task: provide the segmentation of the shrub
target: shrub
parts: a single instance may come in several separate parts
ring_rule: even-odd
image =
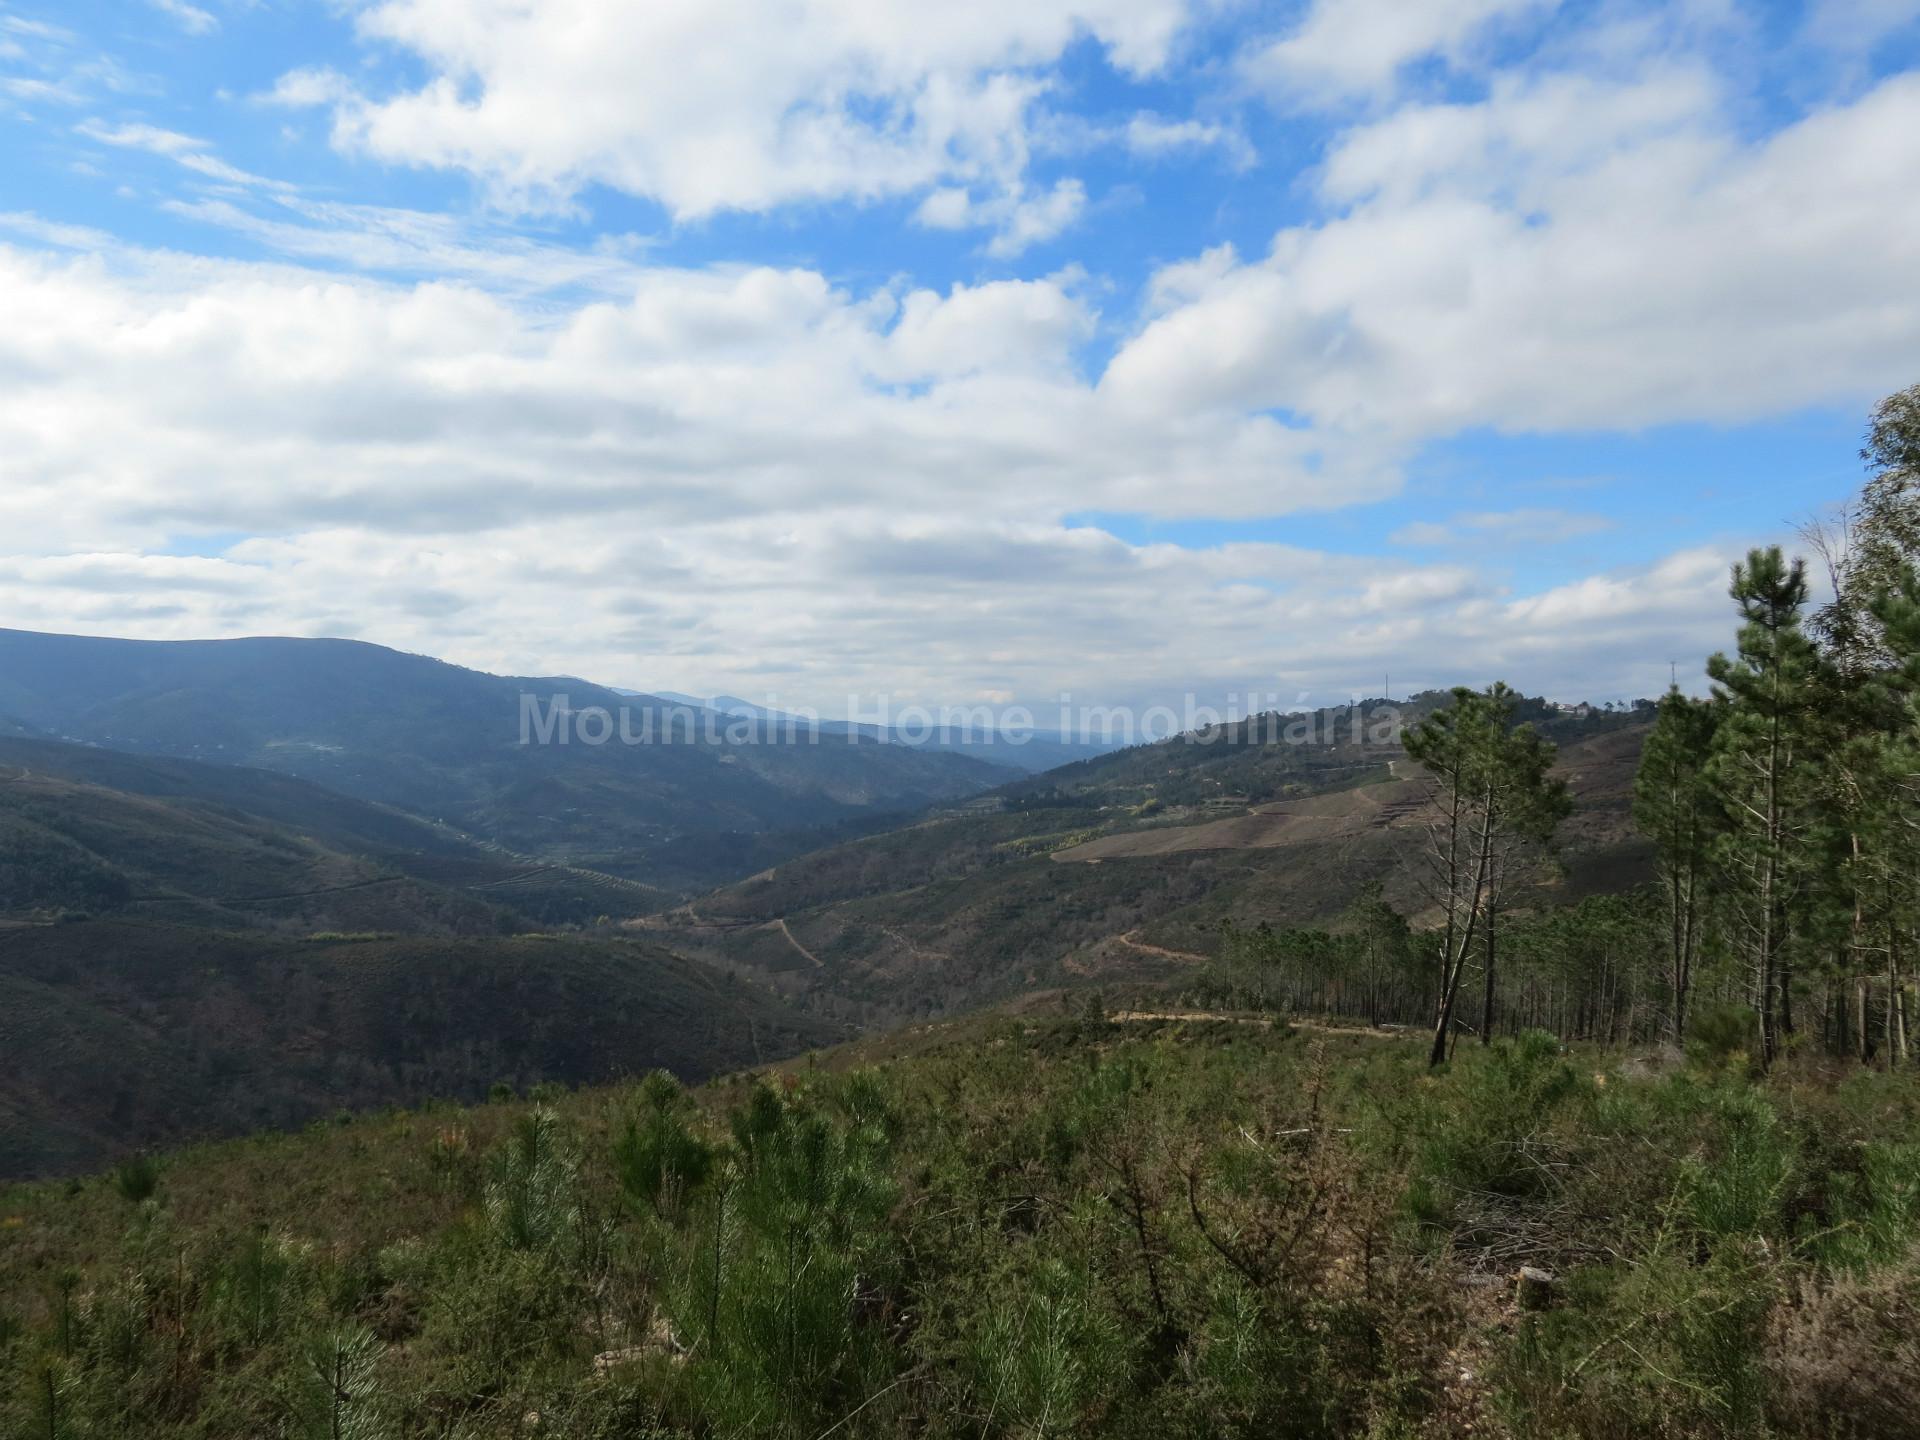
[[[713,1165],[714,1151],[690,1128],[690,1106],[676,1082],[663,1072],[654,1072],[641,1083],[638,1112],[627,1115],[612,1144],[613,1167],[628,1203],[650,1208],[657,1214],[677,1214],[689,1194],[704,1184]]]
[[[1794,1146],[1771,1104],[1761,1092],[1743,1087],[1716,1092],[1711,1107],[1720,1131],[1712,1154],[1688,1161],[1683,1168],[1682,1189],[1688,1215],[1696,1229],[1715,1239],[1759,1233],[1776,1233],[1795,1168]]]
[[[495,1240],[508,1250],[534,1250],[551,1248],[570,1236],[580,1217],[574,1187],[576,1163],[562,1146],[558,1117],[551,1111],[541,1107],[520,1118],[509,1138],[490,1157],[483,1199],[486,1215]]]
[[[382,1414],[385,1396],[378,1371],[383,1348],[371,1333],[357,1326],[325,1332],[310,1339],[302,1348],[289,1388],[290,1433],[305,1440],[383,1440],[389,1433]]]
[[[150,1200],[157,1192],[160,1174],[158,1164],[149,1156],[142,1154],[124,1160],[115,1168],[112,1179],[115,1190],[125,1199],[135,1204]]]
[[[1688,1023],[1687,1050],[1691,1059],[1709,1069],[1735,1065],[1744,1068],[1758,1052],[1759,1035],[1757,1015],[1750,1007],[1729,1003],[1698,1006]]]
[[[1789,1304],[1778,1308],[1771,1329],[1765,1362],[1772,1382],[1771,1416],[1784,1431],[1838,1437],[1877,1437],[1913,1434],[1920,1423],[1920,1248],[1914,1248],[1893,1263],[1865,1276],[1843,1274],[1826,1281],[1803,1277]]]

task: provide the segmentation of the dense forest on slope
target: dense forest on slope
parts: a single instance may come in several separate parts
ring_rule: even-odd
[[[298,1125],[335,1111],[438,1097],[472,1101],[494,1084],[589,1083],[664,1067],[697,1079],[840,1038],[835,1027],[795,1013],[765,992],[648,944],[542,936],[492,939],[326,936],[297,940],[133,922],[91,922],[0,931],[0,1177],[97,1167],[140,1146]]]
[[[0,772],[0,919],[23,923],[117,912],[203,924],[261,927],[300,933],[324,929],[397,929],[417,933],[494,934],[528,926],[509,912],[480,898],[421,882],[395,863],[343,852],[240,811],[177,799],[161,800],[64,780],[40,772]]]

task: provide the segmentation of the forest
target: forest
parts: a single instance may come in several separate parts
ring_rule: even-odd
[[[1406,752],[1425,766],[1431,794],[1421,876],[1439,926],[1421,932],[1371,894],[1331,929],[1235,928],[1197,993],[1228,1002],[1328,1012],[1433,1028],[1432,1062],[1439,1063],[1466,1032],[1481,1043],[1531,1027],[1602,1044],[1665,1042],[1683,1048],[1696,1033],[1748,1053],[1761,1068],[1799,1052],[1904,1066],[1912,1060],[1913,959],[1920,934],[1920,548],[1920,385],[1887,398],[1874,412],[1862,454],[1872,474],[1856,500],[1802,527],[1819,574],[1777,547],[1756,550],[1734,568],[1729,593],[1738,621],[1731,648],[1708,659],[1709,694],[1694,697],[1676,687],[1657,704],[1634,786],[1633,820],[1657,853],[1657,886],[1557,907],[1537,903],[1552,872],[1554,830],[1569,811],[1565,784],[1552,774],[1553,746],[1513,716],[1517,698],[1503,685],[1454,691],[1453,703],[1408,729]],[[1470,976],[1480,993],[1461,996]]]

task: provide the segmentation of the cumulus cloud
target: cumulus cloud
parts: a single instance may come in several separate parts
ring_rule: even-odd
[[[1315,100],[1381,92],[1390,86],[1403,66],[1434,55],[1458,63],[1487,29],[1496,23],[1552,10],[1559,0],[1367,0],[1313,0],[1299,26],[1288,34],[1252,51],[1244,63],[1247,70],[1258,80],[1292,95]]]
[[[560,0],[535,7],[513,0],[378,0],[357,14],[361,37],[408,52],[428,71],[418,88],[366,94],[332,71],[303,69],[284,76],[270,97],[287,104],[331,106],[335,143],[388,161],[469,170],[502,202],[530,208],[565,207],[584,186],[599,184],[656,200],[680,220],[822,199],[866,201],[955,186],[997,196],[1001,203],[933,211],[1000,225],[1006,254],[1059,231],[1079,208],[1073,192],[1057,189],[1023,200],[1032,108],[1052,84],[1046,71],[1074,42],[1091,37],[1123,73],[1144,77],[1161,69],[1189,15],[1190,0],[989,0],[961,6],[900,8],[827,0],[796,0],[773,25],[756,0],[663,0],[639,6]]]
[[[1013,258],[1036,244],[1052,240],[1078,220],[1086,207],[1086,193],[1082,182],[1071,178],[1058,181],[1051,189],[1030,195],[1017,189],[979,201],[960,187],[941,187],[928,194],[916,211],[916,222],[929,228],[956,230],[990,227],[997,231],[986,247],[987,253],[997,258]]]
[[[1818,110],[1759,142],[1741,139],[1711,100],[1713,87],[1682,71],[1661,71],[1606,87],[1596,80],[1547,77],[1500,85],[1482,102],[1408,108],[1350,131],[1330,153],[1321,181],[1331,218],[1282,231],[1258,261],[1221,251],[1168,269],[1154,285],[1153,319],[1110,367],[1101,388],[1137,407],[1282,406],[1314,423],[1432,437],[1479,425],[1515,432],[1630,427],[1693,419],[1736,421],[1821,402],[1855,403],[1909,381],[1920,317],[1920,189],[1907,182],[1920,168],[1920,74],[1894,75],[1850,102]]]
[[[1031,698],[1263,684],[1331,691],[1385,666],[1408,676],[1436,631],[1476,640],[1448,653],[1465,668],[1504,630],[1498,586],[1460,567],[1384,562],[1281,545],[1132,544],[1068,518],[1084,508],[1166,514],[1263,514],[1390,493],[1395,468],[1384,456],[1337,459],[1314,439],[1257,414],[1136,415],[1106,399],[1075,358],[1099,319],[1067,279],[850,294],[809,271],[642,269],[630,298],[582,304],[560,316],[445,283],[394,287],[273,267],[134,256],[61,260],[0,249],[0,297],[19,322],[0,335],[0,443],[10,458],[0,531],[32,543],[0,564],[0,601],[17,624],[163,635],[272,631],[357,634],[500,669],[578,672],[637,685],[770,689],[811,704],[837,704],[842,687],[942,699],[999,689]],[[1536,669],[1544,680],[1576,663],[1546,647]],[[1544,612],[1564,641],[1580,620]],[[1348,465],[1344,492],[1326,483],[1334,465]]]

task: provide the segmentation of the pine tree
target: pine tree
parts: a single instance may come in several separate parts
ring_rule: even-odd
[[[1817,655],[1800,622],[1808,591],[1803,561],[1787,562],[1778,546],[1755,551],[1734,568],[1730,593],[1743,617],[1734,658],[1718,653],[1707,663],[1717,699],[1727,708],[1716,735],[1710,775],[1730,825],[1718,848],[1750,973],[1751,1000],[1760,1019],[1761,1063],[1773,1062],[1782,1037],[1793,1032],[1793,926],[1805,852],[1804,776],[1798,773],[1816,677]]]
[[[1657,846],[1660,883],[1667,899],[1669,916],[1668,957],[1669,1022],[1674,1044],[1683,1044],[1705,905],[1703,893],[1713,842],[1724,822],[1708,775],[1721,710],[1715,702],[1687,697],[1675,685],[1661,701],[1634,782],[1633,814],[1636,822]]]
[[[378,1369],[384,1348],[372,1333],[360,1327],[349,1327],[320,1334],[307,1342],[293,1392],[291,1433],[307,1440],[380,1440],[388,1433],[380,1415],[384,1397]]]
[[[1409,757],[1424,767],[1431,787],[1426,871],[1430,893],[1442,909],[1441,960],[1430,1065],[1445,1060],[1460,989],[1479,935],[1484,937],[1487,985],[1482,1029],[1491,1023],[1498,901],[1511,863],[1521,843],[1544,843],[1570,806],[1563,783],[1548,778],[1555,748],[1528,725],[1512,726],[1515,693],[1500,682],[1483,692],[1457,687],[1452,704],[1428,716],[1405,735],[1403,743]]]
[[[1495,818],[1488,830],[1490,849],[1484,919],[1483,998],[1479,1037],[1482,1045],[1490,1044],[1495,1024],[1497,971],[1496,938],[1508,884],[1514,873],[1549,845],[1554,833],[1573,807],[1566,783],[1549,775],[1558,750],[1529,724],[1511,724],[1517,695],[1502,683],[1486,692],[1495,712],[1495,724],[1488,736],[1481,803]]]
[[[1873,472],[1856,503],[1847,509],[1836,527],[1822,528],[1821,539],[1833,580],[1834,598],[1816,614],[1813,627],[1840,669],[1859,672],[1885,669],[1894,659],[1875,610],[1879,597],[1898,586],[1901,572],[1920,559],[1920,384],[1883,399],[1873,414],[1860,455]]]
[[[1909,1059],[1910,1023],[1905,978],[1907,959],[1913,954],[1920,901],[1920,879],[1912,858],[1920,846],[1920,573],[1911,565],[1903,565],[1873,602],[1873,612],[1880,627],[1889,662],[1875,682],[1889,720],[1881,752],[1882,852],[1886,857],[1887,917],[1887,1035],[1891,1057],[1896,1064]]]

